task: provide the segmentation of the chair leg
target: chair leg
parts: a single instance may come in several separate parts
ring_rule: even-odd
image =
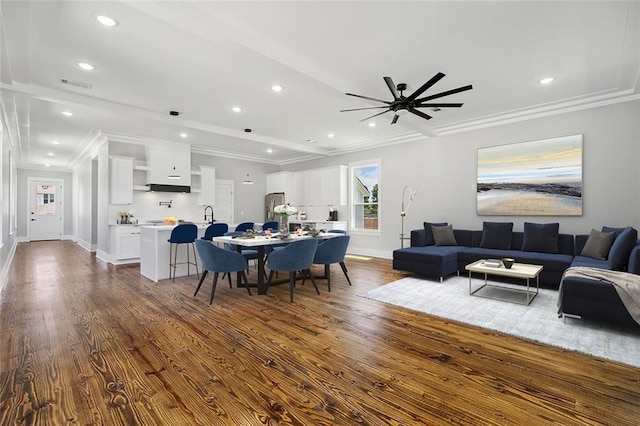
[[[345,264],[343,263],[345,262],[340,262],[340,265],[343,272],[350,286],[352,285],[349,277],[347,273],[347,269]]]
[[[241,271],[241,276],[244,281],[245,285],[249,295],[251,296],[252,295],[248,281],[245,273],[243,272],[245,271]]]
[[[219,274],[218,272],[214,273],[214,277],[213,282],[211,295],[210,300],[210,305],[211,305],[214,298],[215,291]]]
[[[203,270],[203,272],[198,284],[198,285],[194,294],[194,298],[196,296],[198,292],[201,287],[204,280],[208,273],[208,271],[207,270]]]
[[[175,279],[177,267],[177,254],[179,245],[177,243],[176,245],[173,254],[174,254],[173,271],[173,277],[172,279],[174,283],[175,281]]]
[[[230,289],[232,288],[232,284],[231,273],[225,273],[223,276],[223,280],[225,274],[228,278],[229,285]]]
[[[265,296],[266,294],[267,293],[273,278],[274,274],[275,271],[271,270],[265,287]]]
[[[293,300],[293,295],[296,277],[296,271],[291,271],[290,274],[290,301],[292,304]]]
[[[330,271],[330,265],[328,264],[326,265],[325,266],[325,278],[327,279],[328,291],[329,292],[331,291],[330,284],[331,284]]]
[[[191,243],[192,248],[194,257],[194,265],[195,263],[197,277],[199,277],[199,272],[198,267],[197,256],[196,252],[195,243]]]
[[[318,295],[320,294],[319,290],[317,286],[314,278],[309,268],[308,270],[307,268],[306,272],[311,280],[312,283]]]

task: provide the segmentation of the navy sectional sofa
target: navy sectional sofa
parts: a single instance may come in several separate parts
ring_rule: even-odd
[[[527,236],[524,232],[510,232],[510,239],[504,241],[501,248],[488,248],[483,238],[483,231],[454,229],[453,233],[457,244],[440,246],[434,244],[433,237],[426,229],[429,224],[425,222],[425,228],[411,231],[411,246],[393,251],[393,268],[429,278],[439,278],[441,282],[447,277],[457,273],[466,273],[465,266],[480,259],[510,257],[521,263],[529,263],[543,265],[543,270],[540,275],[540,283],[543,287],[558,289],[562,282],[562,313],[574,316],[603,319],[619,323],[638,325],[629,315],[612,285],[599,281],[573,277],[562,280],[563,272],[571,266],[584,266],[623,271],[640,275],[640,241],[637,237],[637,231],[632,228],[603,228],[603,231],[615,230],[616,236],[607,259],[597,259],[581,255],[589,235],[575,235],[557,233],[551,250],[531,251],[531,244],[525,243]],[[499,242],[494,242],[493,246],[500,246]],[[538,224],[524,224],[534,227]],[[485,222],[485,226],[492,224]]]

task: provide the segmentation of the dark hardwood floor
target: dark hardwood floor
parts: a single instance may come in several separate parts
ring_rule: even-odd
[[[294,303],[289,303],[288,286],[273,287],[267,296],[250,296],[243,290],[219,282],[213,305],[209,306],[210,278],[196,298],[192,297],[198,279],[194,276],[154,283],[140,276],[138,266],[112,267],[101,262],[72,242],[19,243],[0,304],[0,424],[5,425],[23,424],[188,425],[417,425],[462,424],[472,425],[533,424],[638,425],[640,421],[640,370],[361,298],[357,294],[395,280],[389,260],[346,260],[353,286],[349,287],[337,266],[332,267],[332,291],[328,294],[325,282],[319,282],[321,293],[318,297],[310,284],[296,287]]]

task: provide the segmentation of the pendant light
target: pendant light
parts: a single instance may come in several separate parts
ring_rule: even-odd
[[[247,172],[246,179],[241,182],[245,185],[252,185],[254,182],[249,178],[249,174]]]

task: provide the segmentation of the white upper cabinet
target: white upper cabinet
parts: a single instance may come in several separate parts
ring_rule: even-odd
[[[347,183],[348,167],[341,165],[325,168],[293,172],[292,196],[285,195],[287,202],[297,206],[347,206],[347,195],[348,187]]]
[[[199,168],[201,169],[200,178],[201,180],[200,191],[197,195],[198,205],[203,206],[215,206],[216,194],[216,169],[212,167],[205,167],[203,166]]]
[[[147,184],[182,185],[189,186],[191,183],[191,150],[188,144],[164,142],[166,143],[149,146],[147,149],[147,160],[149,168],[147,179]],[[177,176],[177,178],[171,178],[168,176]]]
[[[283,192],[287,198],[293,195],[293,173],[285,171],[281,172],[271,173],[266,175],[266,193],[278,193]]]
[[[110,204],[133,204],[133,169],[134,159],[129,157],[124,157],[112,156],[110,159],[109,181],[110,191]]]

